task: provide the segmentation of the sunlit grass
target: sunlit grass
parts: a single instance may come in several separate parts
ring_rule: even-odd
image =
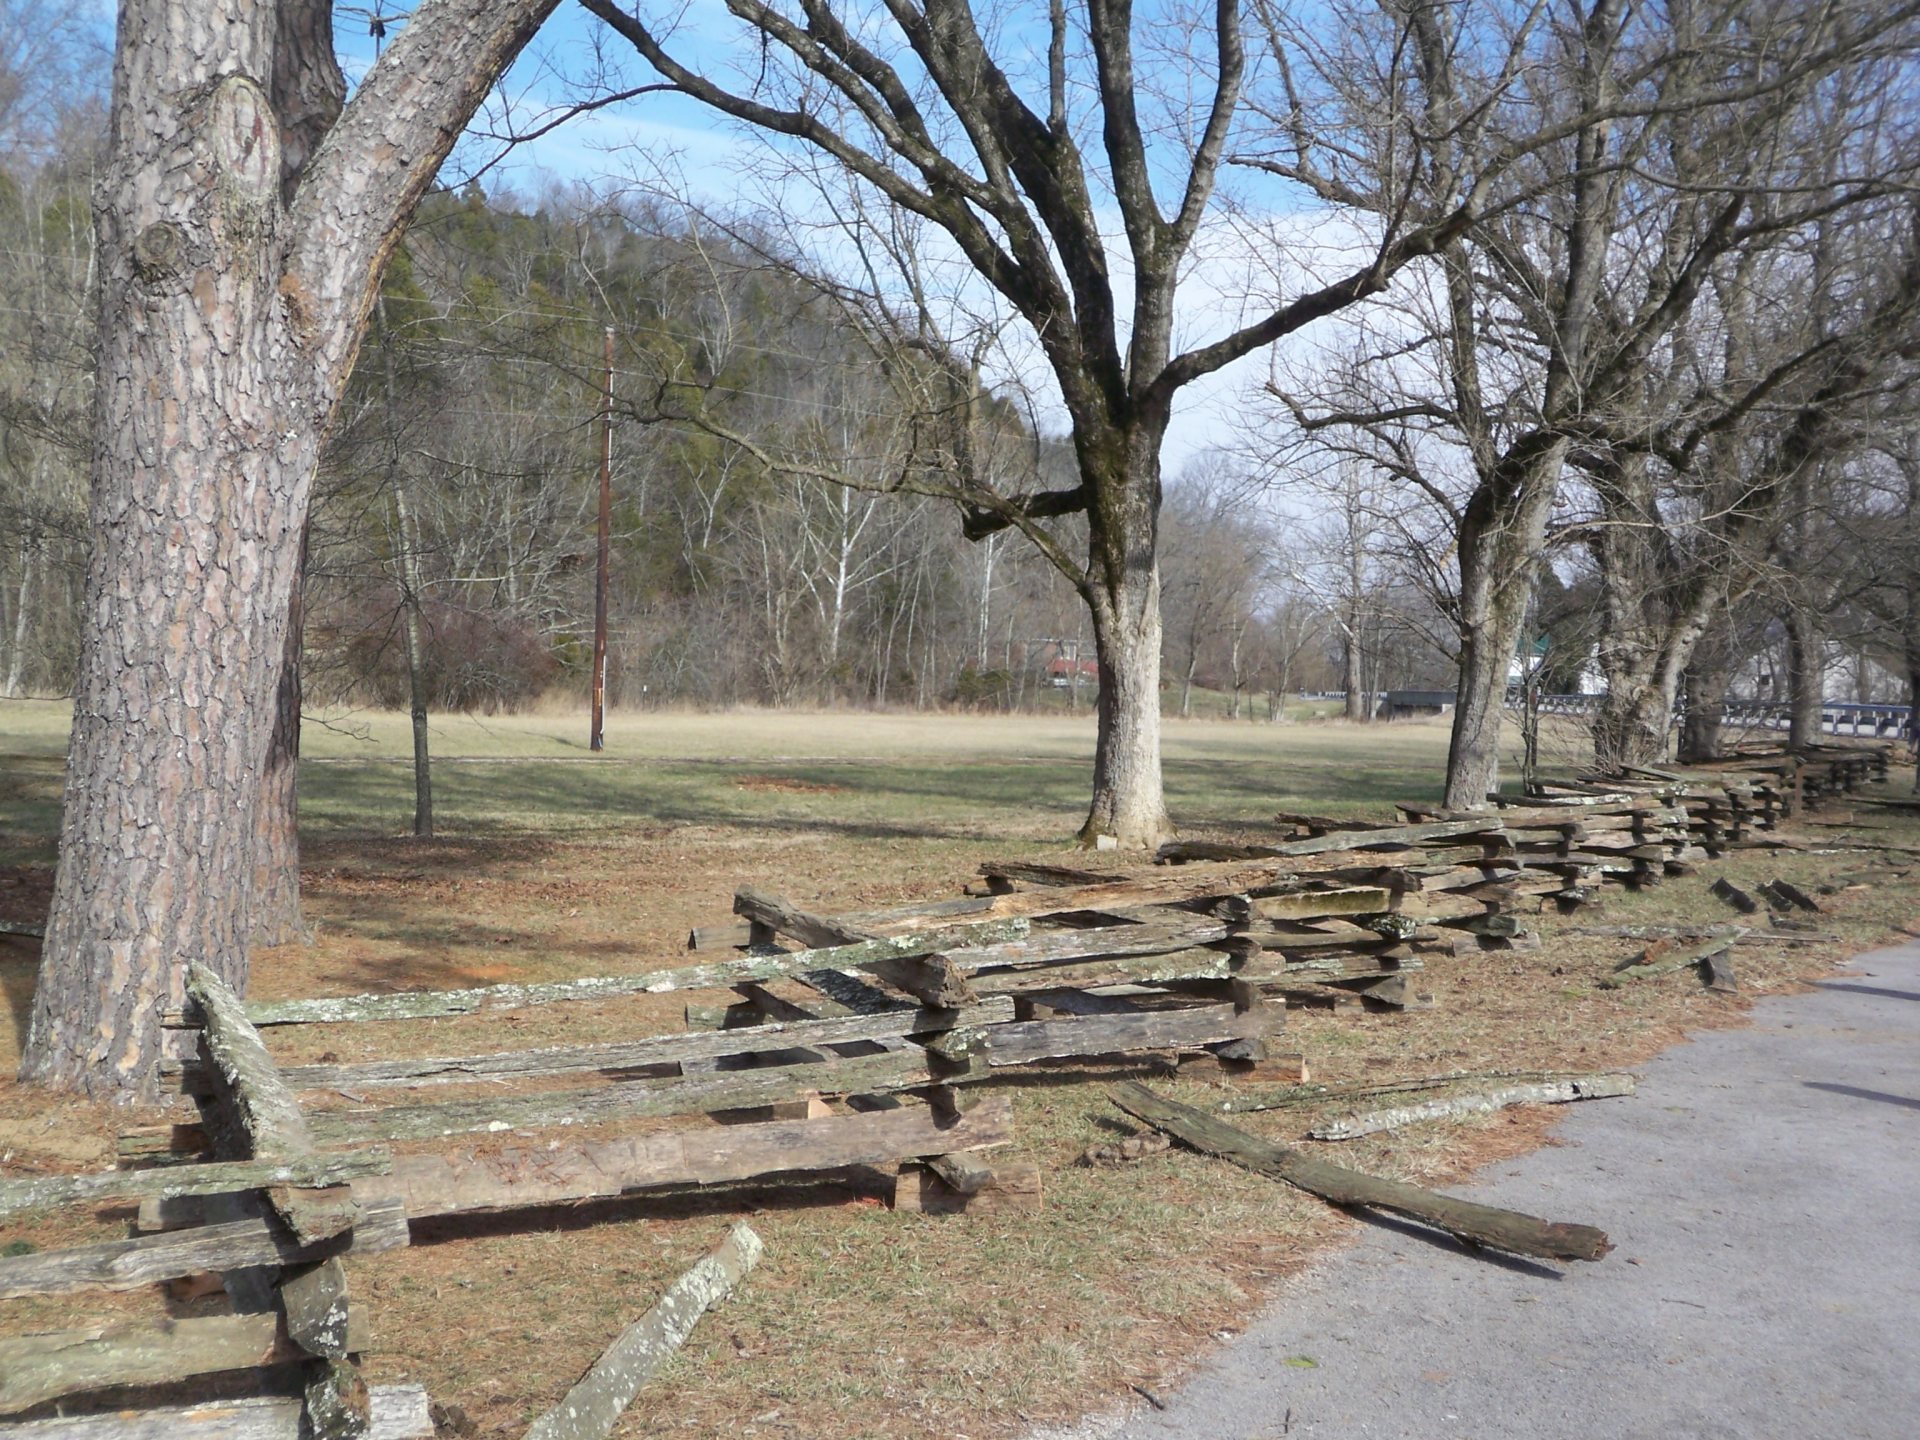
[[[1091,715],[1006,716],[828,711],[647,712],[612,716],[604,753],[588,751],[585,713],[555,711],[499,717],[443,716],[432,722],[436,816],[442,833],[575,835],[665,824],[745,825],[780,830],[824,828],[874,838],[1039,840],[1073,833],[1085,807],[1094,742]],[[1447,732],[1435,722],[1355,727],[1338,722],[1277,724],[1169,718],[1165,723],[1164,766],[1169,804],[1183,829],[1260,822],[1280,809],[1312,809],[1345,816],[1389,816],[1393,799],[1432,799],[1439,791]],[[310,837],[397,833],[409,826],[413,803],[409,718],[393,711],[312,715],[302,731],[302,827]],[[36,856],[55,827],[69,710],[64,702],[26,701],[0,707],[0,845],[17,859]]]

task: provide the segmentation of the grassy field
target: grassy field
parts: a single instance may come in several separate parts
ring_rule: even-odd
[[[414,1247],[350,1265],[374,1326],[373,1379],[417,1381],[467,1412],[483,1437],[516,1437],[575,1380],[586,1362],[745,1211],[770,1252],[742,1294],[710,1320],[615,1433],[627,1437],[1010,1437],[1168,1385],[1214,1337],[1241,1329],[1264,1296],[1355,1224],[1299,1192],[1189,1153],[1168,1152],[1115,1172],[1075,1163],[1117,1120],[1097,1080],[1125,1071],[1092,1067],[1013,1083],[1019,1155],[1042,1166],[1047,1202],[1040,1212],[938,1218],[893,1213],[847,1185],[765,1186],[418,1227]],[[1082,816],[1092,745],[1091,719],[845,714],[620,715],[603,756],[588,756],[577,714],[437,722],[439,838],[412,841],[404,716],[329,717],[304,737],[304,893],[315,941],[258,954],[251,993],[270,998],[642,971],[683,962],[687,928],[725,919],[735,886],[756,884],[828,912],[951,895],[990,856],[1091,862],[1063,847]],[[1916,918],[1916,887],[1905,870],[1855,854],[1749,856],[1639,894],[1615,891],[1576,924],[1727,919],[1707,884],[1780,875],[1810,889],[1862,871],[1871,880],[1834,893],[1827,945],[1739,952],[1740,998],[1711,994],[1685,974],[1610,991],[1595,982],[1637,947],[1540,916],[1541,949],[1435,956],[1419,977],[1435,1006],[1401,1015],[1290,1014],[1287,1042],[1328,1082],[1471,1070],[1631,1066],[1692,1027],[1738,1023],[1749,997],[1790,985]],[[1388,817],[1393,801],[1436,794],[1445,728],[1168,721],[1169,801],[1187,833],[1265,836],[1280,809]],[[267,1037],[284,1062],[511,1049],[680,1029],[683,994],[392,1025],[301,1027]],[[36,702],[0,706],[0,918],[40,919],[49,890],[66,711]],[[1512,1113],[1391,1132],[1337,1148],[1343,1162],[1437,1185],[1549,1138],[1552,1115]],[[25,1173],[110,1166],[115,1132],[149,1115],[79,1106],[0,1081],[0,1170]],[[0,1307],[3,1335],[153,1311],[153,1295],[88,1296]],[[0,1075],[11,1075],[34,979],[35,947],[0,939]],[[0,1242],[47,1246],[125,1235],[125,1213],[105,1210],[0,1223]],[[1248,1130],[1292,1140],[1321,1113],[1311,1108],[1242,1117]],[[1882,841],[1915,844],[1915,826],[1861,813]],[[1167,1090],[1197,1105],[1219,1097],[1211,1083],[1180,1079]]]
[[[604,753],[588,751],[586,717],[577,713],[438,718],[432,724],[437,822],[445,835],[577,835],[649,825],[722,824],[784,829],[824,827],[871,838],[978,838],[1003,843],[1072,835],[1083,817],[1095,735],[1092,717],[775,712],[655,712],[611,717]],[[1170,807],[1182,827],[1255,823],[1283,806],[1357,817],[1390,815],[1392,800],[1436,798],[1447,733],[1437,721],[1353,728],[1338,722],[1272,724],[1171,718],[1165,722],[1165,775]],[[411,739],[407,717],[389,712],[312,716],[303,729],[303,832],[315,839],[405,834],[412,814]],[[37,838],[53,834],[69,711],[60,701],[0,702],[0,859],[48,858]]]

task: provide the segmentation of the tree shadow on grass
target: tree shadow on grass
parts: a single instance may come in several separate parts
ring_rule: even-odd
[[[997,815],[1029,817],[1058,807],[1064,834],[1085,786],[1063,776],[1039,776],[1020,766],[1018,776],[896,767],[692,765],[664,769],[617,762],[606,767],[532,762],[474,768],[436,787],[436,808],[444,826],[478,837],[563,837],[630,830],[637,826],[716,825],[788,834],[814,831],[873,840],[946,840],[971,836]],[[409,781],[378,766],[332,767],[307,785],[307,832],[336,841],[374,827],[398,829],[411,812]],[[807,790],[797,795],[761,786],[742,788],[738,779],[798,781]]]

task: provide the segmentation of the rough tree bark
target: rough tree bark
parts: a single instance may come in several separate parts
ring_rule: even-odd
[[[1663,523],[1649,465],[1638,461],[1622,464],[1592,458],[1589,465],[1602,521],[1589,541],[1600,584],[1603,620],[1597,653],[1607,686],[1593,720],[1594,763],[1603,771],[1657,764],[1665,755],[1684,674],[1716,608],[1726,597],[1729,571],[1738,555],[1734,549],[1711,543],[1688,555],[1676,546]]]
[[[1682,676],[1684,707],[1676,757],[1684,763],[1701,763],[1720,757],[1725,701],[1733,680],[1733,631],[1731,621],[1724,611],[1705,630]]]
[[[1454,809],[1483,809],[1499,782],[1499,748],[1510,670],[1519,647],[1545,542],[1546,527],[1557,492],[1565,441],[1545,436],[1532,445],[1517,447],[1489,472],[1462,513],[1460,524],[1459,674],[1447,765],[1445,804]]]
[[[318,143],[300,124],[334,72],[327,0],[126,1],[120,11],[107,148],[97,195],[99,315],[90,526],[93,539],[55,895],[21,1071],[24,1079],[123,1099],[154,1094],[162,1008],[180,1002],[185,963],[202,959],[238,990],[246,982],[260,786],[274,724],[300,540],[314,471],[381,274],[403,224],[466,121],[557,0],[425,0]]]

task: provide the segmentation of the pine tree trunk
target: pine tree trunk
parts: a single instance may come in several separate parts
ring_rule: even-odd
[[[125,6],[122,13],[109,151],[99,193],[100,298],[90,528],[93,544],[83,611],[92,618],[80,661],[58,871],[22,1072],[26,1079],[112,1095],[152,1084],[163,1008],[183,999],[181,957],[199,958],[238,991],[246,986],[256,801],[273,725],[301,515],[320,444],[316,428],[287,419],[311,412],[312,395],[295,380],[278,314],[280,172],[275,120],[260,84],[271,38],[272,8],[255,6],[244,23],[213,28],[181,8]]]

